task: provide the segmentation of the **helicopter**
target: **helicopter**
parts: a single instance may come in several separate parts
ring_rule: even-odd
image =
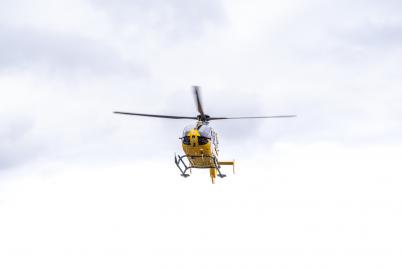
[[[218,136],[214,129],[209,125],[210,121],[220,120],[245,119],[278,118],[289,118],[297,116],[295,115],[254,116],[240,117],[215,117],[205,114],[202,104],[200,94],[200,90],[199,86],[193,86],[193,91],[197,110],[199,114],[196,116],[179,116],[152,114],[137,113],[116,111],[113,113],[117,114],[138,116],[171,119],[188,119],[197,120],[193,124],[185,126],[185,127],[180,138],[184,155],[175,155],[174,161],[182,176],[186,178],[191,175],[192,169],[209,169],[210,177],[214,185],[217,177],[223,178],[227,176],[221,172],[221,166],[228,165],[233,167],[233,174],[235,161],[218,161],[219,145]]]

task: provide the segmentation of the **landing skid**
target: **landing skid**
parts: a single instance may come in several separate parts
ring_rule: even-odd
[[[190,170],[190,174],[192,168],[207,169],[213,168],[217,170],[217,176],[221,178],[223,178],[227,176],[221,172],[220,169],[221,167],[216,157],[214,156],[191,156],[185,155],[179,156],[181,155],[175,155],[175,163],[179,170],[181,174],[180,175],[186,178],[190,176],[191,175],[186,172]],[[190,160],[195,158],[208,158],[212,159],[211,163],[213,164],[209,166],[198,167],[193,165],[192,165]],[[187,165],[186,163],[183,159],[187,159]]]

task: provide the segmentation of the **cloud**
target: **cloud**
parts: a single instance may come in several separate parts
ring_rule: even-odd
[[[0,144],[0,172],[5,169],[20,165],[25,162],[33,159],[38,156],[42,150],[40,142],[33,137],[32,138],[34,124],[33,119],[28,117],[24,118],[12,116],[8,116],[7,118],[2,117],[0,121],[0,140],[2,141]]]
[[[315,268],[329,263],[328,258],[335,258],[337,262],[334,267],[345,263],[362,262],[368,267],[374,267],[385,260],[391,265],[399,262],[401,230],[400,193],[398,158],[402,150],[400,146],[372,146],[363,149],[329,143],[317,143],[300,145],[293,143],[280,143],[262,158],[249,158],[239,163],[236,175],[219,181],[215,186],[210,184],[207,171],[195,170],[192,177],[185,179],[177,176],[173,165],[162,162],[152,163],[144,161],[137,165],[127,162],[94,168],[85,165],[66,165],[61,168],[35,167],[32,174],[13,186],[1,189],[0,213],[5,217],[0,223],[0,254],[2,263],[7,266],[14,265],[18,267],[40,263],[41,267],[52,267],[63,258],[69,264],[95,263],[101,268],[117,262],[124,267],[142,265],[175,267],[196,261],[194,267],[205,267],[213,260],[218,266],[241,267],[250,262],[256,267],[305,264]],[[14,259],[16,254],[26,257]]]
[[[121,0],[111,2],[109,1],[90,1],[94,7],[105,12],[110,19],[115,24],[115,28],[119,31],[125,30],[129,33],[141,32],[145,38],[152,34],[160,38],[173,42],[191,37],[196,38],[204,33],[204,28],[209,25],[213,25],[222,22],[224,14],[221,2],[209,0],[200,2],[190,2],[181,0],[167,1],[158,0],[146,1],[139,0],[135,1]]]
[[[8,28],[2,27],[0,31],[3,41],[0,45],[0,55],[2,59],[0,63],[0,68],[7,70],[34,70],[38,68],[47,70],[60,75],[71,75],[71,73],[89,73],[104,74],[129,73],[138,75],[142,75],[146,72],[145,68],[141,67],[136,63],[119,55],[115,48],[109,44],[96,41],[84,36],[57,33],[37,30],[33,28]]]
[[[401,113],[401,57],[399,45],[400,1],[314,1],[306,0],[273,2],[267,1],[113,1],[66,0],[6,1],[0,3],[0,166],[0,212],[4,219],[0,223],[0,263],[6,266],[56,266],[63,260],[72,265],[125,266],[171,267],[186,266],[273,266],[303,264],[310,267],[328,266],[328,259],[338,260],[334,266],[342,266],[346,263],[364,263],[368,268],[387,260],[388,267],[398,263],[401,236],[400,197]],[[195,170],[189,179],[179,177],[173,161],[173,152],[181,152],[180,136],[183,127],[192,121],[173,121],[114,115],[114,110],[181,115],[196,115],[191,88],[193,84],[202,86],[202,97],[207,113],[214,116],[231,116],[297,114],[298,118],[282,120],[224,121],[210,123],[220,134],[221,155],[222,160],[236,159],[236,175],[232,177],[230,169],[223,168],[229,176],[212,187],[207,170]]]
[[[156,155],[151,148],[158,148],[167,155],[180,149],[179,143],[174,143],[187,121],[166,121],[138,118],[119,117],[111,114],[114,109],[138,112],[196,115],[190,85],[197,84],[202,85],[205,107],[211,115],[235,116],[267,114],[298,114],[296,119],[282,120],[213,122],[221,136],[222,147],[234,153],[241,139],[247,153],[252,153],[258,142],[264,141],[264,149],[269,150],[277,141],[311,142],[315,140],[364,144],[397,142],[402,128],[400,124],[399,86],[402,81],[398,75],[398,49],[384,31],[398,31],[398,22],[386,17],[395,6],[387,5],[377,13],[373,11],[378,4],[353,3],[352,10],[346,9],[347,3],[330,4],[306,1],[281,5],[258,2],[250,6],[243,3],[209,2],[191,4],[180,1],[162,2],[158,1],[144,2],[119,1],[113,3],[86,1],[63,2],[63,9],[42,1],[39,9],[22,9],[17,13],[26,15],[22,21],[9,16],[4,16],[1,31],[5,41],[0,44],[2,76],[6,82],[1,87],[9,89],[2,94],[9,98],[11,89],[17,97],[10,99],[20,111],[32,114],[40,144],[49,150],[40,154],[55,157],[85,158],[87,162],[123,157],[131,159],[145,155]],[[383,35],[381,47],[391,48],[384,51],[373,47],[367,39],[375,39]],[[70,22],[62,15],[67,11],[77,19]],[[39,16],[45,9],[50,16]],[[173,144],[164,140],[173,136]],[[242,11],[255,15],[242,16]]]

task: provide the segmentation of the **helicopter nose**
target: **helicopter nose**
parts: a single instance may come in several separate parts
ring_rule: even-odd
[[[198,138],[199,134],[197,130],[192,130],[189,134],[190,138],[190,142],[193,147],[195,147],[196,146],[198,142]]]
[[[192,135],[190,139],[191,141],[192,146],[196,146],[196,141],[197,139],[195,135]]]

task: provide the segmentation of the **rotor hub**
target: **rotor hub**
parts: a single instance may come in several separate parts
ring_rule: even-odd
[[[205,122],[209,121],[210,117],[209,115],[201,115],[201,114],[197,116],[197,120],[200,121]]]

